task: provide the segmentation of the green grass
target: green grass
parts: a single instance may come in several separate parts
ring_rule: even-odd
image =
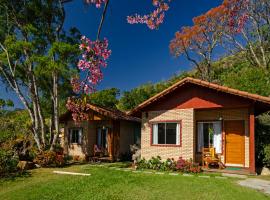
[[[133,200],[137,199],[141,200],[148,199],[198,199],[216,200],[221,199],[241,199],[245,200],[250,199],[258,200],[263,199],[269,199],[269,197],[260,192],[239,186],[236,183],[237,179],[228,179],[222,180],[211,177],[210,179],[200,178],[196,176],[192,177],[162,175],[146,174],[142,174],[129,172],[119,171],[102,167],[98,167],[87,165],[78,165],[60,169],[36,169],[31,171],[29,177],[20,177],[13,180],[0,180],[0,199],[9,200],[24,199],[22,200],[33,199],[41,200],[46,199],[70,199],[83,200],[96,199],[100,200],[105,199],[128,199]],[[52,170],[60,170],[78,172],[91,173],[91,176],[84,177],[80,176],[63,175],[53,174]]]

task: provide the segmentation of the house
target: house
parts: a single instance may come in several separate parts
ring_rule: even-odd
[[[161,156],[163,159],[170,158],[178,159],[181,155],[185,160],[191,158],[197,162],[201,162],[202,151],[203,147],[213,146],[218,154],[220,154],[222,162],[227,166],[247,168],[251,172],[255,172],[255,116],[270,110],[270,98],[248,93],[208,82],[192,78],[185,78],[165,90],[142,103],[134,109],[129,112],[129,115],[141,118],[141,156],[148,160],[153,156]]]
[[[73,121],[71,113],[69,111],[60,117],[60,121],[64,126],[64,153],[68,155],[82,159],[88,159],[94,156],[102,156],[110,160],[117,160],[122,156],[129,153],[131,144],[140,143],[140,119],[130,116],[125,113],[118,110],[110,109],[95,105],[89,103],[88,107],[89,119],[88,121],[76,122]],[[102,153],[102,155],[95,155],[95,153]]]

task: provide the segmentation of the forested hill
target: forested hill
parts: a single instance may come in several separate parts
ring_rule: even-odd
[[[226,57],[217,62],[214,63],[213,68],[211,72],[211,81],[218,84],[249,92],[254,93],[265,96],[270,96],[270,80],[269,71],[261,68],[255,67],[250,64],[246,61],[239,55],[236,56],[232,56]],[[194,70],[178,74],[166,81],[162,81],[158,83],[147,83],[140,86],[129,91],[124,91],[122,95],[116,105],[119,109],[124,110],[129,110],[133,108],[147,99],[156,94],[180,80],[188,76],[196,78],[200,78],[198,73]]]

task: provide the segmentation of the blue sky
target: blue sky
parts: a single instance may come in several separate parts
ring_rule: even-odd
[[[129,90],[144,83],[151,82],[156,82],[170,78],[173,75],[181,71],[191,69],[192,65],[183,58],[175,58],[171,55],[168,48],[170,40],[174,37],[174,33],[183,26],[187,26],[192,24],[192,18],[204,13],[211,8],[219,5],[223,1],[219,0],[173,0],[171,4],[170,9],[166,14],[165,21],[158,30],[150,30],[144,25],[131,25],[126,23],[126,16],[136,13],[142,14],[150,12],[153,8],[151,5],[151,0],[111,0],[102,32],[101,37],[105,37],[109,39],[109,46],[112,50],[112,54],[109,61],[108,66],[104,71],[104,79],[98,87],[98,89],[104,89],[114,87],[121,89],[121,91]],[[94,7],[85,7],[81,0],[74,0],[73,2],[66,5],[66,20],[64,28],[77,27],[83,34],[92,39],[95,39],[98,26],[102,10]],[[10,91],[6,91],[5,86],[1,83],[0,90],[0,98],[9,98],[14,100],[16,107],[22,107],[14,93]]]

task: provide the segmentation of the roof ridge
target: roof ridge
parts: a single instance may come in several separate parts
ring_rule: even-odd
[[[199,85],[205,87],[206,87],[234,95],[240,96],[241,97],[248,98],[254,100],[259,101],[270,104],[270,97],[263,96],[256,94],[232,88],[207,81],[190,77],[185,77],[162,91],[146,100],[133,109],[128,112],[129,115],[148,105],[154,101],[155,101],[173,91],[187,82]]]

